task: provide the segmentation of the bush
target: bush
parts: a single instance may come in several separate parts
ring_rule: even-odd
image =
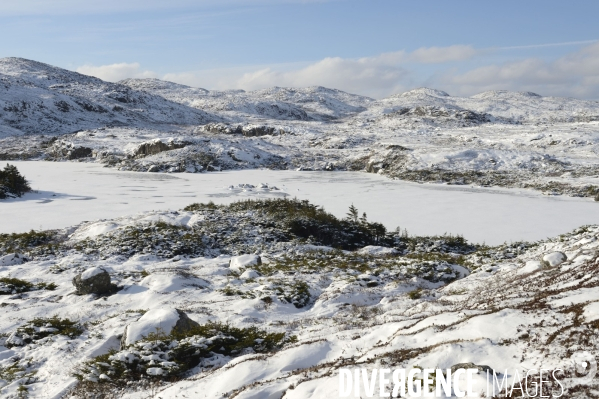
[[[25,177],[20,174],[20,173],[14,165],[7,164],[4,170],[0,170],[0,199],[4,199],[10,197],[20,197],[27,192],[31,191],[29,184]]]
[[[73,339],[80,335],[83,331],[83,327],[77,322],[67,318],[62,319],[57,316],[49,318],[35,318],[27,324],[20,327],[6,340],[5,347],[22,346],[37,341],[41,340],[49,336],[56,335],[63,335]]]
[[[37,290],[49,290],[51,291],[57,288],[56,284],[52,283],[43,283],[34,284],[27,281],[15,278],[10,278],[6,277],[4,278],[0,278],[0,295],[5,295],[14,294],[32,291]]]
[[[186,371],[199,365],[206,367],[218,366],[225,357],[232,357],[247,353],[264,353],[273,352],[281,348],[284,344],[296,342],[296,338],[282,333],[269,333],[254,326],[247,328],[237,328],[224,324],[212,322],[197,326],[183,333],[175,332],[168,335],[160,332],[154,333],[118,352],[114,351],[108,354],[99,356],[83,364],[74,375],[81,381],[107,383],[118,385],[125,384],[129,381],[138,381],[141,377],[172,380]]]

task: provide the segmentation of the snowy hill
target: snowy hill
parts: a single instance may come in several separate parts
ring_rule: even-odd
[[[340,118],[358,113],[375,101],[367,97],[346,93],[339,90],[329,89],[322,87],[315,87],[295,89],[278,87],[248,92],[242,90],[220,91],[213,91],[181,85],[156,79],[129,79],[119,82],[132,88],[159,95],[172,101],[198,108],[226,114],[236,121],[240,121],[244,118],[253,117],[286,120],[327,120]]]
[[[95,78],[37,62],[19,58],[2,58],[0,62],[0,137],[12,134],[57,134],[68,133],[79,130],[107,126],[158,126],[167,124],[196,125],[220,119],[203,111],[169,101],[159,96],[132,89],[124,85],[105,82]]]
[[[489,91],[469,97],[454,97],[442,91],[425,88],[420,88],[383,99],[371,105],[368,112],[363,116],[373,118],[385,116],[395,119],[406,118],[410,116],[429,118],[455,116],[459,119],[480,119],[478,123],[492,122],[525,123],[580,122],[599,121],[599,102],[557,97],[545,97],[529,92]],[[470,115],[460,118],[458,114],[470,111]]]
[[[178,211],[154,211],[114,219],[85,222],[63,230],[0,235],[0,302],[4,316],[0,320],[0,395],[17,398],[26,391],[38,398],[145,398],[152,395],[167,399],[198,397],[324,399],[338,397],[340,368],[451,368],[467,364],[482,371],[475,374],[476,398],[487,384],[486,369],[494,370],[516,386],[528,369],[561,369],[559,376],[566,398],[596,398],[597,379],[586,379],[579,366],[593,360],[599,346],[596,336],[598,322],[597,257],[599,226],[588,226],[553,239],[491,247],[470,245],[460,237],[409,237],[392,233],[373,235],[371,225],[334,219],[307,201],[243,201],[229,205],[195,204]],[[76,292],[73,279],[89,289],[106,280],[106,292]]]

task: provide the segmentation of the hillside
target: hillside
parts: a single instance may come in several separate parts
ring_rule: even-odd
[[[161,128],[165,125],[196,125],[220,119],[205,112],[166,100],[162,97],[132,89],[124,85],[105,82],[99,79],[33,61],[17,58],[2,58],[0,62],[0,132],[3,138],[11,134],[47,134],[51,135],[69,133],[79,130],[113,126],[137,126]]]

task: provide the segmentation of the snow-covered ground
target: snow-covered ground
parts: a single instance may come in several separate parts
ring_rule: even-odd
[[[0,58],[0,159],[15,164],[36,191],[0,204],[0,398],[184,398],[325,399],[338,397],[340,368],[448,368],[466,363],[504,373],[512,384],[529,369],[562,369],[567,398],[599,397],[598,379],[584,380],[599,351],[599,204],[599,107],[599,102],[545,97],[532,93],[496,91],[463,98],[424,88],[378,100],[320,87],[217,92],[149,79],[110,83],[30,60]],[[304,201],[236,202],[243,199],[305,199],[338,217],[328,216]],[[478,373],[476,398],[487,381]],[[103,289],[96,295],[80,291],[84,280],[89,290]],[[345,216],[352,203],[358,210],[352,218]]]
[[[544,196],[535,191],[409,183],[388,179],[382,176],[355,172],[311,172],[254,170],[175,174],[123,172],[89,163],[15,161],[15,165],[31,182],[33,189],[39,191],[21,198],[4,201],[0,210],[0,232],[7,233],[46,229],[63,228],[87,220],[106,219],[151,210],[177,210],[195,202],[229,203],[245,198],[262,198],[291,197],[307,199],[339,217],[343,217],[351,204],[367,214],[370,219],[380,221],[389,229],[400,227],[415,235],[460,234],[472,242],[494,245],[521,240],[534,241],[554,236],[586,224],[599,224],[599,206],[589,199],[558,196]]]

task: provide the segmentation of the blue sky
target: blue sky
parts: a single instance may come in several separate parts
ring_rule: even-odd
[[[471,95],[489,89],[529,90],[544,94],[599,99],[599,31],[596,20],[599,10],[599,1],[469,1],[335,0],[331,1],[285,0],[106,0],[99,2],[72,0],[9,0],[0,3],[0,55],[29,58],[114,81],[128,77],[155,77],[210,89],[254,89],[272,86],[298,86],[321,85],[375,97],[382,97],[421,86],[435,87],[456,95]]]

